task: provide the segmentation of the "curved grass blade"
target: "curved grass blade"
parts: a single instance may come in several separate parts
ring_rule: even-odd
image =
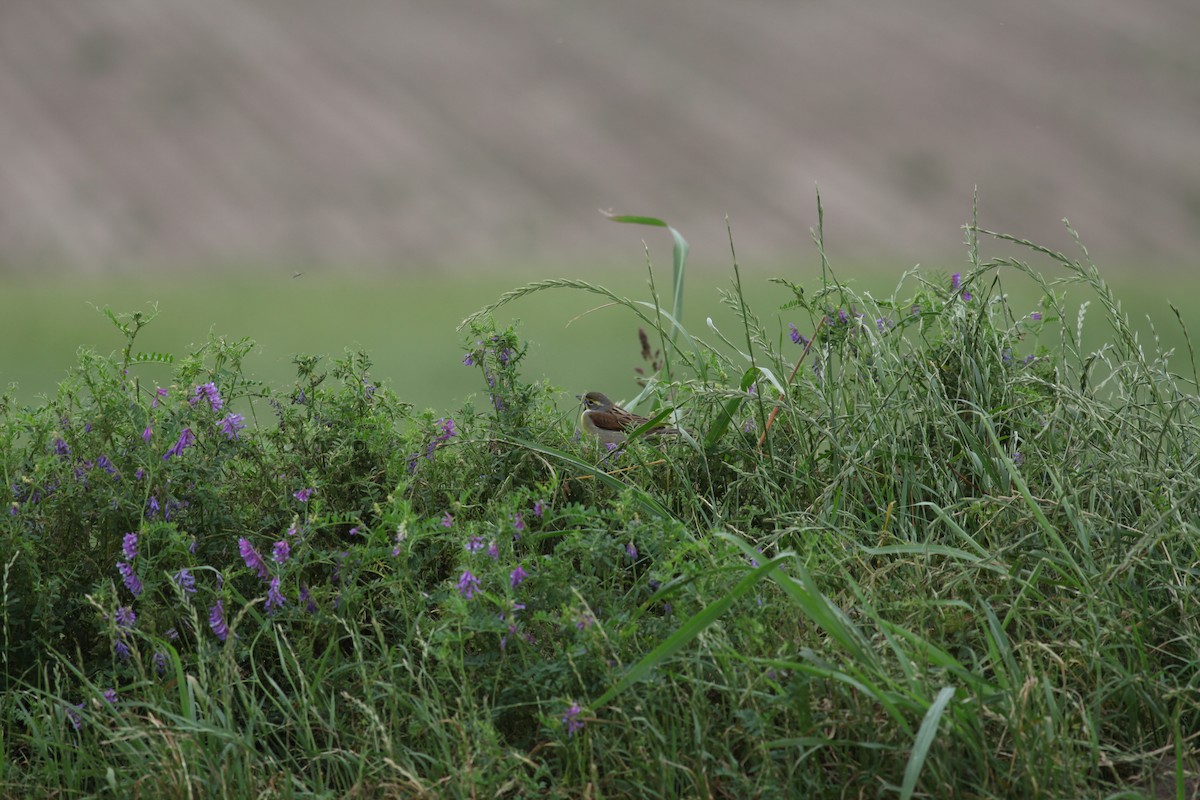
[[[909,800],[912,796],[932,742],[936,736],[940,720],[948,704],[955,692],[955,688],[951,686],[942,688],[926,713],[915,739],[912,752],[905,770],[900,796],[901,800]]]
[[[723,406],[717,418],[704,437],[703,446],[706,451],[711,451],[719,440],[724,436],[739,408],[746,399],[745,394],[753,384],[755,379],[755,371],[752,367],[744,373],[740,385],[740,389],[743,394],[728,399]]]
[[[673,295],[672,310],[673,316],[676,320],[681,318],[683,307],[683,289],[686,258],[690,247],[687,242],[677,230],[662,220],[651,217],[632,215],[616,215],[605,212],[606,216],[613,222],[647,225],[667,228],[674,240],[673,253]]]
[[[630,686],[645,677],[648,673],[691,641],[728,610],[735,601],[746,594],[763,579],[765,575],[790,558],[790,554],[784,554],[760,566],[747,574],[726,594],[689,618],[679,629],[635,664],[615,683],[598,698],[589,704],[595,709],[606,704]]]

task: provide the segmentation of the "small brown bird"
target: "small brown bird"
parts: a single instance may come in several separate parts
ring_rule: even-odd
[[[631,413],[612,402],[607,396],[599,392],[591,392],[576,397],[582,401],[581,428],[588,433],[595,436],[607,444],[619,444],[626,440],[628,433],[645,424],[649,418]],[[665,425],[658,425],[648,430],[645,435],[652,436],[678,434],[678,429]]]

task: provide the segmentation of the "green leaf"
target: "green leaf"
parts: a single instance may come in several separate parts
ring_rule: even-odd
[[[622,677],[598,698],[588,704],[595,709],[609,702],[630,686],[642,679],[654,668],[677,652],[726,612],[735,601],[746,594],[763,579],[765,575],[790,558],[790,553],[761,565],[746,575],[726,594],[689,618],[681,627],[630,668]]]
[[[916,736],[904,776],[900,796],[901,800],[910,800],[931,745],[936,736],[940,720],[948,704],[955,692],[955,688],[950,686],[941,688],[935,700],[926,713]]]
[[[705,450],[711,451],[723,436],[732,422],[738,410],[746,398],[742,396],[736,396],[728,399],[723,406],[716,420],[705,436],[703,444]],[[744,394],[755,381],[755,369],[748,369],[743,375],[740,384],[740,390]]]

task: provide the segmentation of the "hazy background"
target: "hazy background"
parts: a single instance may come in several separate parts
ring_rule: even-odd
[[[162,347],[180,353],[210,330],[264,341],[264,374],[286,368],[291,353],[363,345],[376,354],[383,376],[425,385],[440,380],[415,361],[414,347],[461,351],[452,325],[503,288],[530,277],[583,277],[636,290],[644,280],[643,237],[658,265],[669,266],[669,239],[660,231],[612,225],[596,209],[661,216],[689,237],[694,266],[728,273],[727,215],[748,276],[811,279],[817,259],[809,240],[818,183],[825,201],[827,248],[845,271],[886,275],[889,290],[902,270],[917,263],[947,273],[963,266],[962,232],[978,185],[981,224],[1067,250],[1072,246],[1059,221],[1068,216],[1108,276],[1155,274],[1164,298],[1200,272],[1200,4],[1193,0],[1007,0],[1003,3],[728,0],[428,2],[409,0],[0,0],[0,385],[20,381],[19,396],[48,390],[82,343],[113,349],[119,343],[85,301],[129,311],[159,300],[169,334]],[[606,381],[608,322],[563,324],[589,302],[517,308],[518,316],[539,318],[543,372],[566,386],[581,377],[545,365],[599,358]],[[635,333],[623,319],[620,376],[627,386],[636,354]],[[698,314],[715,305],[714,280],[699,278],[688,286]],[[437,393],[415,390],[417,402],[437,402],[462,388],[452,382]],[[347,308],[331,305],[333,286],[345,293]],[[263,327],[277,313],[284,328]]]

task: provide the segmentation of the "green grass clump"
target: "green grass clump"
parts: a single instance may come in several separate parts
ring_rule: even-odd
[[[559,390],[521,378],[528,351],[516,331],[490,323],[489,308],[470,319],[463,364],[479,372],[481,395],[451,415],[417,411],[372,377],[367,356],[297,357],[295,383],[273,389],[245,375],[250,342],[215,338],[184,358],[136,350],[145,317],[111,315],[124,344],[114,357],[87,352],[54,397],[34,409],[0,401],[0,533],[4,642],[0,781],[7,796],[301,796],[1101,797],[1184,796],[1195,789],[1195,730],[1200,729],[1200,613],[1197,590],[1200,434],[1195,363],[1141,342],[1083,250],[1080,260],[969,226],[970,269],[946,279],[907,272],[889,299],[853,292],[825,260],[819,285],[778,282],[786,327],[748,307],[738,266],[724,300],[741,327],[697,333],[682,326],[685,242],[678,232],[668,312],[651,277],[650,300],[634,300],[582,281],[543,281],[507,294],[501,304],[550,289],[595,293],[633,315],[645,334],[648,372],[630,406],[685,430],[666,441],[640,437],[611,452],[579,436],[558,414]],[[1100,349],[1083,347],[1084,311],[1070,319],[1060,292],[1065,283],[1088,287],[1111,334]],[[980,235],[1022,246],[1060,274],[1048,280],[1022,259],[981,257]],[[1037,309],[1009,306],[1008,284],[1031,282],[1045,299]]]

